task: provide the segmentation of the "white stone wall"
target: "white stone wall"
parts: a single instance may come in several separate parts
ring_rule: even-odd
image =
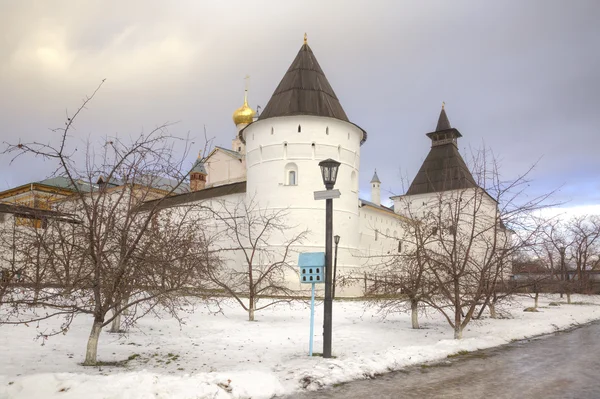
[[[324,251],[325,233],[325,200],[314,201],[314,191],[325,190],[318,164],[321,160],[331,158],[341,162],[335,188],[341,191],[341,197],[333,200],[333,234],[342,236],[338,252],[338,269],[360,266],[360,262],[355,255],[360,250],[360,231],[358,212],[358,177],[360,162],[360,143],[363,137],[363,132],[353,124],[331,118],[308,116],[272,118],[258,121],[248,126],[243,132],[246,143],[247,183],[246,199],[257,201],[261,207],[271,209],[287,209],[289,213],[290,234],[307,229],[310,231],[305,242],[299,250],[306,252]],[[296,171],[296,185],[289,185],[289,171]]]
[[[238,159],[227,154],[223,150],[216,149],[210,157],[205,161],[205,168],[208,174],[206,187],[222,185],[234,182],[243,181],[246,177],[246,167],[244,159]]]

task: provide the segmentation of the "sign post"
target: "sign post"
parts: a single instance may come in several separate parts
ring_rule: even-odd
[[[315,285],[325,283],[325,277],[324,269],[325,263],[325,252],[318,252],[314,253],[300,253],[298,263],[300,270],[300,282],[304,284],[311,284],[311,308],[310,325],[309,348],[309,356],[313,355],[314,320],[315,298]]]

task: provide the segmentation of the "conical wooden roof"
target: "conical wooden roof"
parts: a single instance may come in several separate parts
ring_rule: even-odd
[[[427,134],[432,140],[432,146],[430,151],[410,186],[406,194],[409,195],[421,194],[463,189],[474,188],[478,187],[472,175],[458,150],[455,140],[461,136],[457,129],[452,128],[443,107],[437,123],[436,131]],[[445,132],[448,136],[453,138],[455,141],[440,140],[438,132]]]
[[[310,47],[305,42],[277,87],[268,103],[259,116],[259,120],[275,117],[299,115],[311,115],[335,118],[349,122],[348,118],[319,64]]]
[[[444,106],[442,106],[442,107],[438,121],[436,128],[436,131],[440,131],[444,130],[451,129],[451,126],[448,118],[446,114]]]
[[[421,167],[410,186],[406,194],[410,195],[439,192],[453,190],[472,188],[476,188],[477,185],[466,165],[457,148],[454,144],[446,144],[432,147]]]

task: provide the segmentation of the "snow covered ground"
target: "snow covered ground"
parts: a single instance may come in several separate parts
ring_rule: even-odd
[[[534,305],[531,298],[520,298],[508,307],[513,318],[493,320],[488,318],[472,322],[466,329],[462,340],[454,340],[452,330],[438,314],[432,312],[421,318],[422,330],[411,330],[409,314],[397,314],[382,320],[375,308],[362,301],[334,301],[333,360],[308,356],[309,307],[305,304],[280,305],[258,312],[256,322],[246,322],[246,314],[230,300],[224,304],[224,314],[214,315],[204,309],[198,309],[187,317],[183,326],[169,318],[143,318],[137,327],[125,335],[101,333],[98,356],[101,361],[124,361],[122,366],[81,367],[91,323],[87,317],[78,317],[67,334],[50,338],[42,342],[34,339],[38,332],[59,320],[49,321],[40,325],[0,326],[0,398],[85,398],[89,399],[104,398],[265,398],[367,377],[423,362],[439,360],[463,350],[469,351],[486,348],[600,319],[600,296],[574,296],[572,301],[589,303],[555,306],[548,306],[549,302],[561,300],[557,296],[541,297],[539,313],[524,313],[523,308]],[[315,321],[315,350],[320,353],[321,346],[322,305],[319,305]]]

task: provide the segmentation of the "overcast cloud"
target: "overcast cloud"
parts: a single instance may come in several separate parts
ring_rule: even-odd
[[[78,136],[98,138],[107,134],[136,134],[168,121],[178,121],[171,131],[201,138],[204,124],[217,145],[228,147],[235,131],[230,115],[243,101],[244,75],[251,75],[250,104],[264,106],[301,46],[304,33],[350,119],[370,133],[362,151],[360,186],[368,194],[368,183],[375,167],[382,182],[382,196],[403,193],[401,177],[413,178],[431,145],[425,134],[434,129],[443,100],[451,123],[464,134],[458,145],[463,153],[486,144],[502,161],[503,176],[513,177],[541,158],[534,173],[533,192],[543,192],[563,185],[559,198],[577,205],[600,203],[599,154],[600,136],[600,1],[378,1],[172,1],[126,0],[48,1],[0,0],[0,141],[52,140],[49,129],[63,125],[65,110],[75,110],[104,77],[108,80],[77,125]],[[0,155],[0,190],[47,177],[50,168],[41,161],[21,160],[9,165],[10,158]]]

